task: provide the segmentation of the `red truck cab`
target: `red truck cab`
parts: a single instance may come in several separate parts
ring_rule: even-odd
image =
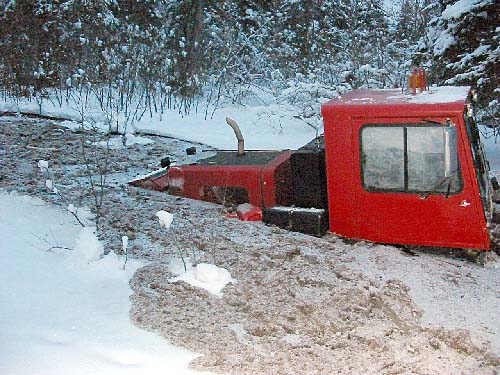
[[[417,94],[405,93],[400,90],[354,90],[324,104],[321,109],[324,121],[329,230],[341,236],[384,243],[490,250],[490,243],[488,227],[492,212],[490,185],[487,166],[477,128],[472,116],[469,87],[438,87]]]

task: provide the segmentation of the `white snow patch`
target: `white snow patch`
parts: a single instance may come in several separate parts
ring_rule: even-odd
[[[373,100],[375,99],[371,98],[367,97],[369,98],[355,98],[351,100],[353,101],[357,101],[370,102],[375,101]]]
[[[87,245],[99,247],[96,243],[91,230],[82,231],[67,211],[49,205],[38,199],[0,192],[0,374],[11,375],[39,374],[62,375],[82,375],[95,374],[118,375],[158,375],[163,374],[192,375],[201,373],[188,370],[188,363],[198,356],[194,353],[172,346],[155,334],[143,331],[131,324],[129,315],[131,290],[128,283],[135,270],[142,265],[131,259],[123,271],[123,260],[112,253],[84,267],[74,267],[75,259],[79,260],[78,252]],[[74,250],[53,249],[49,252],[47,241],[56,241],[54,245],[72,248],[79,233],[80,245]]]
[[[146,137],[138,136],[132,135],[134,134],[127,133],[126,135],[125,133],[126,142],[126,146],[130,146],[136,144],[142,145],[154,143],[154,141]]]
[[[173,258],[169,261],[168,266],[168,268],[169,272],[175,276],[178,276],[193,268],[193,266],[188,257],[183,259],[179,258]]]
[[[100,259],[104,252],[104,248],[102,244],[98,239],[96,235],[96,227],[85,227],[81,229],[81,230],[76,240],[75,251],[78,256],[82,261],[86,263]]]
[[[52,191],[54,187],[53,184],[52,180],[51,179],[47,179],[45,184],[48,190]]]
[[[237,143],[232,130],[226,123],[225,118],[229,116],[237,121],[245,138],[245,145],[247,150],[277,149],[297,149],[313,139],[316,135],[316,130],[305,121],[297,117],[297,109],[293,107],[274,102],[264,106],[260,105],[253,106],[227,105],[216,110],[212,116],[205,117],[205,111],[192,111],[187,117],[175,109],[167,110],[163,113],[154,113],[150,116],[143,116],[140,121],[131,121],[121,117],[115,120],[121,125],[117,128],[109,125],[109,120],[103,112],[98,110],[99,104],[90,101],[88,107],[84,108],[86,120],[83,124],[84,128],[96,128],[107,134],[110,130],[118,131],[124,134],[128,132],[142,133],[173,137],[183,140],[202,143],[218,149],[233,150],[237,148]],[[16,101],[12,99],[0,100],[0,112],[27,113],[38,114],[66,119],[72,121],[65,121],[59,124],[75,130],[82,128],[82,109],[75,103],[64,104],[60,107],[55,100],[44,100],[41,104],[41,109],[37,102],[21,98]],[[135,143],[143,141],[132,138]],[[116,148],[121,143],[116,139]],[[318,126],[322,126],[318,116]],[[317,114],[321,113],[318,107]]]
[[[122,235],[122,249],[124,253],[127,253],[128,243],[129,239],[128,236],[124,235],[123,237]]]
[[[302,341],[303,340],[302,336],[295,334],[287,334],[281,339],[284,341],[293,346],[295,345],[299,345]]]
[[[242,214],[246,214],[246,213],[250,212],[256,208],[257,207],[249,203],[244,203],[237,206],[237,211]]]
[[[115,136],[110,138],[109,141],[102,141],[96,142],[96,145],[103,147],[108,147],[111,149],[119,149],[124,147],[128,147],[136,144],[141,145],[145,145],[150,144],[155,142],[148,138],[135,135],[128,133],[123,136]],[[123,137],[125,137],[125,145],[124,142]]]
[[[284,211],[294,212],[292,211],[298,211],[312,213],[317,213],[319,214],[324,212],[325,211],[324,209],[312,208],[295,207],[281,206],[273,206],[274,211],[275,210]]]
[[[452,4],[448,5],[442,13],[441,17],[446,20],[453,19],[458,19],[464,15],[465,13],[469,12],[475,8],[489,4],[495,0],[460,0]]]
[[[430,89],[414,95],[409,93],[405,94],[401,93],[397,95],[386,97],[390,100],[401,100],[417,104],[429,104],[448,103],[460,101],[464,101],[467,97],[470,90],[470,86],[442,86],[440,87],[430,87]]]
[[[168,167],[164,167],[166,168],[161,168],[149,173],[142,175],[136,176],[134,179],[130,180],[130,182],[137,181],[148,178],[153,178],[158,177],[167,173],[170,168]]]
[[[434,55],[440,55],[456,42],[454,37],[448,30],[444,30],[444,31],[440,33],[438,37],[434,43],[434,45],[433,49]]]
[[[173,220],[173,215],[167,211],[161,210],[157,212],[156,215],[158,217],[160,224],[161,227],[165,227],[168,230],[170,227]]]
[[[38,162],[38,166],[43,175],[47,170],[48,172],[48,162],[44,160],[39,160]]]
[[[204,289],[215,296],[222,297],[222,289],[229,283],[235,283],[236,281],[231,277],[230,273],[226,269],[218,267],[212,264],[205,263],[201,263],[178,276],[170,279],[169,282],[174,282],[183,281],[193,286]]]
[[[248,335],[248,333],[245,329],[243,325],[238,323],[233,323],[228,325],[228,327],[235,335],[238,342],[244,345],[248,345],[251,343],[244,337]]]

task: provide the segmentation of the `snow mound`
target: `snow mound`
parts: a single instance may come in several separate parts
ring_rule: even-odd
[[[190,269],[179,276],[170,279],[169,282],[174,282],[183,281],[195,287],[201,288],[218,297],[222,297],[222,289],[229,283],[235,283],[236,281],[231,277],[230,273],[226,269],[218,267],[212,264],[204,263],[200,263],[195,267]]]
[[[161,227],[165,227],[168,230],[170,227],[173,220],[173,215],[167,211],[161,210],[157,212],[156,215],[158,217],[160,224]]]
[[[76,253],[81,260],[85,263],[98,260],[103,256],[104,250],[103,246],[96,236],[96,227],[84,227],[80,232],[76,240],[75,249]]]
[[[71,215],[65,210],[49,205],[38,199],[6,193],[0,190],[0,312],[0,374],[5,375],[41,374],[46,375],[85,375],[94,374],[117,375],[158,375],[162,374],[193,375],[201,373],[188,370],[188,364],[199,355],[180,348],[174,347],[157,335],[139,329],[131,323],[129,315],[131,290],[129,284],[130,277],[144,264],[130,258],[124,271],[122,260],[113,251],[84,267],[74,267],[75,261],[80,262],[82,254],[91,259],[98,257],[102,252],[102,246],[95,236],[94,228],[82,228],[75,224]],[[48,243],[65,248],[58,251],[47,251]]]

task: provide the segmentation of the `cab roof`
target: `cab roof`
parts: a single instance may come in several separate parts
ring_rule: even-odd
[[[354,107],[363,108],[369,107],[382,109],[386,107],[431,107],[443,109],[446,107],[449,110],[462,110],[466,103],[470,92],[470,87],[466,86],[442,86],[440,87],[432,87],[427,91],[415,94],[402,91],[402,89],[356,89],[327,102],[323,106],[323,110],[328,108],[337,109],[343,108],[351,111],[355,109]]]

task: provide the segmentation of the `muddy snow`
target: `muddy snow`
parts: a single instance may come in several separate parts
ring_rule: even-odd
[[[159,167],[159,160],[167,155],[177,162],[193,161],[204,155],[205,146],[167,138],[148,137],[152,142],[130,143],[122,148],[116,141],[106,157],[106,147],[98,146],[105,136],[91,137],[86,133],[67,129],[52,121],[3,116],[0,120],[0,189],[38,197],[65,207],[96,207],[89,185],[88,170],[99,178],[92,161],[107,162],[110,172],[101,207],[100,236],[106,251],[122,252],[122,236],[128,236],[128,255],[146,261],[147,265],[137,271],[131,281],[133,291],[131,317],[137,326],[160,334],[172,343],[203,354],[191,363],[193,368],[228,374],[497,374],[500,370],[500,334],[498,320],[500,313],[500,259],[492,252],[485,268],[455,254],[416,251],[412,256],[393,246],[348,242],[329,234],[320,239],[255,223],[247,223],[225,217],[222,207],[130,187],[125,182]],[[171,262],[182,267],[189,264],[212,264],[227,270],[233,280],[217,295],[183,281],[171,282],[176,275]],[[53,174],[51,181],[65,200],[48,188],[37,164],[39,160],[47,160]],[[163,210],[174,215],[169,229],[159,225],[156,213]],[[198,151],[195,156],[186,156],[184,149],[194,145]]]

